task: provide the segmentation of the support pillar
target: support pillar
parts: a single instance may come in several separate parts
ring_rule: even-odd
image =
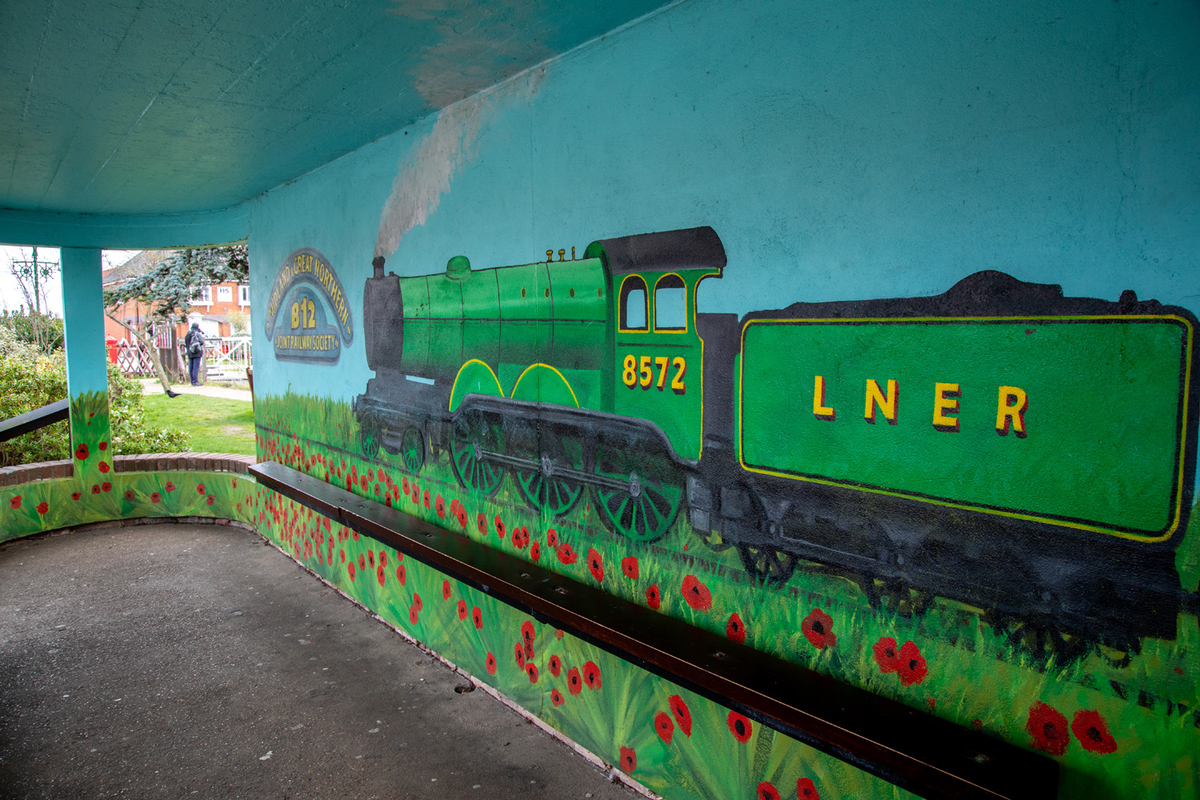
[[[112,491],[112,456],[109,408],[100,250],[89,248],[61,248],[61,256],[67,382],[70,406],[70,426],[75,475],[83,495],[97,495]]]

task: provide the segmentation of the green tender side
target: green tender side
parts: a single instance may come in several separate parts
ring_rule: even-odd
[[[523,371],[534,363],[546,363],[568,377],[581,400],[598,396],[597,372],[603,360],[607,306],[604,271],[599,258],[573,261],[542,263],[472,271],[459,281],[444,273],[400,279],[404,315],[402,370],[412,375],[452,381],[466,361],[478,360],[488,365],[497,375],[507,396]]]
[[[739,437],[741,462],[750,470],[1052,522],[1134,538],[1168,538],[1179,524],[1180,480],[1192,333],[1188,322],[1172,316],[994,320],[752,320],[743,329]],[[1028,393],[1024,438],[997,433],[1000,386],[1018,387]],[[885,395],[888,379],[898,382],[896,421],[892,425],[876,407],[874,424],[865,420],[866,381],[873,378]],[[944,412],[959,421],[957,432],[934,428],[935,383],[959,384],[958,410]],[[814,414],[815,375],[824,377],[824,407],[837,412],[833,420]]]

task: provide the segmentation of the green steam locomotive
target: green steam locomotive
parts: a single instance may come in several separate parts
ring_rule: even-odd
[[[588,490],[605,525],[622,536],[649,543],[665,535],[683,508],[693,529],[715,547],[735,546],[748,573],[762,582],[786,582],[799,560],[857,578],[872,600],[917,604],[934,594],[1035,623],[1038,630],[1076,631],[1105,641],[1126,642],[1135,616],[1141,635],[1173,631],[1176,611],[1196,597],[1181,590],[1174,562],[1191,506],[1200,393],[1195,388],[1194,316],[1124,292],[1118,302],[1064,297],[1059,286],[1026,283],[997,272],[976,273],[936,297],[798,304],[744,315],[698,313],[695,292],[703,279],[722,276],[727,257],[717,233],[707,227],[595,241],[577,258],[474,271],[464,256],[451,259],[444,273],[414,277],[387,276],[380,256],[363,292],[367,363],[375,374],[355,403],[365,452],[386,448],[416,474],[430,457],[446,452],[461,485],[487,495],[510,475],[529,506],[554,516],[568,513]]]

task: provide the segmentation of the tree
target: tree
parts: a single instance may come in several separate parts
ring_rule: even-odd
[[[115,309],[130,300],[136,300],[147,307],[147,316],[167,323],[185,322],[195,291],[199,287],[228,282],[244,283],[248,281],[248,251],[245,243],[219,247],[191,248],[175,251],[162,260],[156,267],[142,275],[130,279],[104,293],[104,301],[108,317],[129,330],[149,351],[153,353],[154,345],[146,330],[138,330],[114,316]],[[165,391],[173,396],[166,374],[158,359],[151,359]]]
[[[47,292],[48,284],[59,268],[59,263],[38,258],[38,247],[32,247],[32,259],[9,260],[9,271],[18,283],[27,304],[29,320],[34,344],[40,349],[49,352],[54,349],[52,344],[43,340],[42,328],[50,317],[43,313],[43,307],[49,308]],[[61,345],[61,322],[59,328]]]

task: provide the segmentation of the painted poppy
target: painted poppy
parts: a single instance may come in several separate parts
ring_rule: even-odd
[[[684,734],[690,738],[692,728],[692,717],[690,713],[690,709],[680,695],[673,695],[669,697],[669,707],[675,722]]]
[[[546,535],[547,544],[549,547],[557,549],[559,543],[558,540],[558,535],[555,529],[551,528],[547,530]]]
[[[523,669],[525,665],[525,647],[520,643],[516,643],[514,649],[514,657],[519,667]]]
[[[603,581],[604,574],[602,557],[593,547],[588,550],[587,562],[589,570],[593,578],[599,582]]]
[[[381,563],[377,568],[376,573],[378,582],[381,587],[385,587],[386,577],[386,572],[384,567]]]
[[[496,673],[497,663],[494,654],[489,651],[486,658],[485,667],[488,673],[493,675]]]
[[[366,562],[364,553],[360,553],[358,557],[358,563],[359,569],[365,571],[366,567]]]
[[[423,503],[424,507],[428,510],[431,506],[431,499],[430,492],[426,489],[423,494]]]
[[[585,664],[583,668],[583,677],[584,681],[589,688],[594,690],[602,688],[602,679],[600,669],[594,662],[589,660]]]
[[[558,689],[553,689],[551,695],[552,705],[556,707],[562,705],[565,701],[565,699]]]
[[[746,633],[745,627],[739,615],[735,612],[730,617],[726,627],[726,637],[730,640],[740,644],[745,643]]]
[[[104,451],[106,450],[108,446],[108,442],[106,441],[101,441],[98,446],[99,450]]]
[[[71,496],[73,500],[79,500],[81,496],[80,492],[73,492]]]
[[[529,660],[525,665],[525,670],[529,678],[530,683],[537,683],[539,674],[536,664]]]
[[[446,509],[443,497],[439,493],[435,499],[435,510],[439,519],[444,519],[445,517]]]
[[[712,597],[710,590],[694,575],[688,575],[683,580],[681,589],[685,600],[692,609],[706,612],[711,609]]]
[[[561,660],[558,655],[552,655],[549,660],[548,666],[551,673],[554,677],[559,677],[561,673]]]
[[[890,637],[882,637],[873,647],[873,653],[876,661],[880,669],[881,673],[886,674],[897,671],[898,666],[897,659],[897,652],[898,648],[895,639]]]
[[[661,602],[661,597],[659,588],[656,584],[648,587],[646,593],[647,606],[653,610],[658,610]]]
[[[457,608],[458,616],[460,620],[465,621],[468,615],[468,607],[465,600],[461,599],[458,601]]]
[[[623,772],[630,775],[636,768],[637,760],[634,748],[623,746],[620,749],[620,765]]]
[[[487,533],[488,522],[485,513],[479,512],[476,520],[479,533],[483,534]]]
[[[917,645],[911,641],[906,641],[899,651],[897,659],[897,671],[901,685],[905,687],[921,683],[928,673],[926,659],[921,655]]]
[[[568,565],[575,563],[577,559],[577,556],[572,547],[568,544],[564,543],[557,550],[557,556],[561,563]]]
[[[373,550],[368,549],[367,554],[367,559],[370,566],[373,567],[375,566],[375,555]]]
[[[387,556],[386,552],[381,550],[378,554],[379,567],[387,567]],[[403,559],[399,557],[398,553],[398,561]],[[322,541],[323,539],[323,533],[322,535]]]
[[[1092,710],[1080,710],[1074,714],[1071,725],[1071,730],[1084,749],[1094,753],[1108,754],[1117,751],[1117,743],[1110,733],[1106,722],[1099,712]]]
[[[15,510],[21,506],[21,495],[16,495],[10,499],[10,507]]]
[[[75,449],[75,458],[82,461],[88,459],[90,454],[86,443],[82,443]]]
[[[727,725],[737,741],[744,743],[748,742],[752,734],[752,726],[749,719],[735,711],[730,711],[727,720]]]
[[[636,557],[631,556],[622,559],[621,564],[622,573],[628,578],[632,580],[637,580],[639,576],[639,563]]]
[[[496,532],[499,538],[503,540],[505,537],[506,527],[502,519],[498,513],[494,519],[494,524]]]
[[[158,503],[161,499],[161,495],[157,492],[153,492],[150,497],[152,503]]]
[[[541,551],[540,542],[534,540],[530,548],[530,557],[535,562],[540,562]]]
[[[110,467],[109,463],[105,461],[101,461],[98,465],[98,468],[101,473],[107,473],[110,471]]]
[[[654,729],[659,736],[666,744],[670,744],[675,731],[675,726],[670,717],[666,712],[658,712],[654,719]]]
[[[355,579],[355,565],[352,560],[347,566],[348,575],[352,583]]]
[[[568,671],[568,686],[570,694],[577,695],[581,692],[583,684],[578,668],[570,668]]]
[[[797,794],[798,800],[821,800],[812,780],[808,778],[800,778],[797,782]]]
[[[423,603],[422,599],[419,594],[414,592],[413,597],[413,603],[415,607],[419,610],[423,610]]]
[[[91,488],[91,493],[94,494],[99,494],[100,492],[100,488],[99,484],[94,484]]]
[[[521,624],[521,631],[522,641],[527,645],[532,645],[535,639],[536,632],[532,621],[527,620]]]
[[[477,606],[472,608],[472,620],[477,630],[482,630],[483,625],[481,609]]]
[[[1069,743],[1068,725],[1066,717],[1053,707],[1039,701],[1030,708],[1025,730],[1030,734],[1032,746],[1051,755],[1060,756],[1064,754]]]
[[[210,506],[214,504],[214,499],[211,495],[206,498],[206,504]]]
[[[48,512],[49,508],[48,504],[44,501],[37,505],[36,510],[40,515],[44,515]]]
[[[836,637],[832,630],[832,618],[820,608],[813,610],[802,622],[801,629],[804,636],[816,649],[823,649],[828,646],[833,646],[836,642]]]
[[[136,497],[135,492],[131,489],[127,489],[124,493],[125,500],[130,502],[134,501],[135,497]]]
[[[410,608],[409,614],[410,622],[415,625],[419,623],[419,610],[414,606]]]
[[[442,587],[442,592],[444,600],[449,600],[451,597],[451,588],[450,584],[448,580],[444,580]]]
[[[756,797],[760,800],[780,800],[780,793],[770,782],[762,782],[757,786],[756,793]]]

